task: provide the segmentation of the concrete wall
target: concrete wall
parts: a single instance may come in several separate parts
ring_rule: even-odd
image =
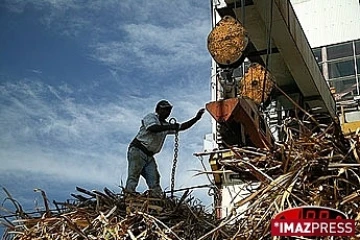
[[[359,0],[290,0],[295,10],[297,16],[307,37],[311,47],[314,48],[348,41],[358,39],[360,38],[360,4]]]

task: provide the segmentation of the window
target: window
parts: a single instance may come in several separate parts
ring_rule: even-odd
[[[313,49],[313,53],[316,59],[321,70],[327,69],[328,72],[322,73],[329,78],[328,82],[330,86],[335,88],[336,93],[346,93],[346,97],[348,97],[359,94],[358,84],[357,83],[360,79],[360,39],[340,44],[323,47],[326,48],[327,59],[322,59],[321,48]],[[327,68],[322,69],[325,65]],[[354,55],[356,55],[356,59],[354,59]]]
[[[353,60],[348,60],[346,61],[336,62],[328,63],[329,74],[329,78],[336,78],[340,77],[347,76],[355,75],[355,64]]]
[[[314,49],[313,52],[315,58],[317,62],[318,63],[322,62],[322,59],[321,48],[317,48],[319,49]]]
[[[356,80],[355,76],[353,77],[344,77],[346,78],[333,79],[329,80],[330,87],[334,87],[337,94],[338,93],[348,93],[347,96],[357,94],[357,87]]]
[[[353,49],[352,42],[348,42],[350,43],[340,44],[342,45],[329,46],[327,49],[327,56],[328,60],[340,58],[344,57],[353,56]]]
[[[358,41],[355,41],[355,51],[356,55],[360,55],[360,40],[356,40]]]

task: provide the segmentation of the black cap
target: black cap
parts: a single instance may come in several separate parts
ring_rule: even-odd
[[[156,108],[172,108],[172,105],[166,100],[161,100],[157,103]]]

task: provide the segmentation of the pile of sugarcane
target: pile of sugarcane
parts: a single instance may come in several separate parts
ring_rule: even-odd
[[[163,196],[154,198],[147,193],[137,195],[121,193],[117,194],[106,188],[102,191],[93,190],[91,191],[77,187],[78,194],[71,194],[74,198],[65,202],[54,202],[55,208],[51,210],[49,206],[45,204],[45,210],[33,216],[23,211],[19,203],[12,199],[10,194],[5,188],[4,190],[16,208],[15,218],[2,223],[6,226],[6,232],[2,239],[17,239],[21,240],[30,239],[141,239],[195,239],[217,226],[217,221],[212,213],[208,213],[199,200],[192,197],[188,189],[181,197],[169,197]],[[44,203],[48,202],[45,192],[40,190],[44,199]]]
[[[234,228],[238,229],[235,239],[270,239],[270,220],[277,214],[286,209],[308,205],[322,206],[334,208],[344,212],[350,219],[355,219],[357,236],[349,239],[360,239],[360,178],[359,137],[358,133],[352,135],[345,138],[339,135],[334,125],[312,124],[307,124],[297,119],[288,118],[283,124],[283,141],[276,142],[276,146],[270,151],[248,147],[240,148],[232,148],[235,156],[233,159],[220,161],[222,165],[227,168],[239,173],[249,173],[253,178],[247,181],[249,187],[245,189],[252,189],[246,197],[234,204],[233,213],[222,222],[236,221]],[[240,207],[243,211],[237,211]],[[255,182],[257,187],[253,188]]]
[[[56,210],[49,210],[45,193],[40,190],[44,198],[45,210],[35,216],[26,213],[4,188],[8,196],[7,200],[13,201],[16,210],[12,219],[3,221],[6,231],[3,239],[156,239],[249,239],[272,239],[270,232],[270,220],[277,214],[286,209],[300,206],[311,205],[335,208],[343,212],[351,219],[355,219],[357,236],[346,239],[360,239],[360,169],[360,134],[356,133],[345,138],[339,135],[335,125],[309,124],[305,121],[288,118],[282,126],[283,134],[272,150],[249,147],[230,147],[234,154],[232,159],[218,160],[224,169],[233,171],[250,178],[246,179],[248,194],[234,204],[230,215],[222,219],[216,219],[214,212],[209,213],[201,203],[192,197],[188,190],[179,197],[166,197],[154,198],[146,194],[131,196],[121,193],[115,193],[106,188],[102,191],[90,191],[77,187],[78,194],[72,194],[74,200],[63,202],[54,202]],[[340,238],[320,238],[324,239],[342,239]]]

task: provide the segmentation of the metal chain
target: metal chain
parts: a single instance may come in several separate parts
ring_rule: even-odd
[[[175,177],[176,167],[178,155],[179,140],[178,133],[179,133],[178,130],[175,132],[174,147],[174,154],[172,167],[171,176],[171,198],[173,198],[174,189],[175,183]],[[176,123],[176,119],[175,118],[171,118],[169,122],[172,124]]]

